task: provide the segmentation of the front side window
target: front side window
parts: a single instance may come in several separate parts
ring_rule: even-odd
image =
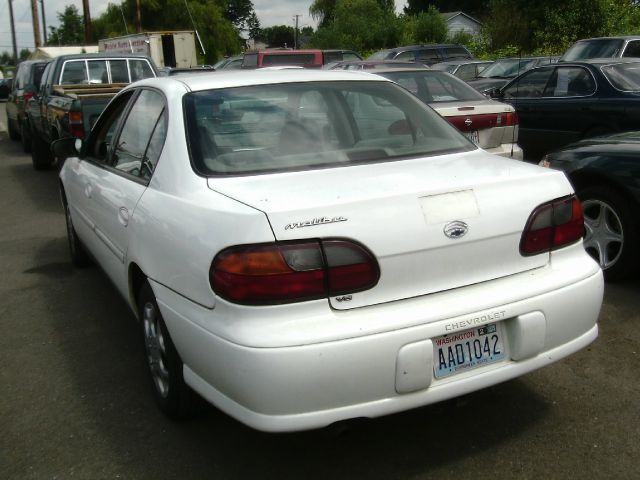
[[[153,144],[151,152],[147,152],[157,129],[159,121],[165,109],[164,100],[161,94],[151,90],[142,90],[140,94],[136,99],[124,123],[119,137],[116,142],[112,163],[115,168],[135,176],[146,176],[150,174],[160,152],[157,141]],[[148,157],[147,153],[154,155],[151,162]]]
[[[92,130],[87,142],[86,151],[86,155],[96,162],[105,164],[109,161],[114,145],[114,136],[120,119],[133,93],[132,91],[128,91],[115,98],[108,106],[102,114]]]
[[[186,94],[184,102],[186,129],[193,165],[197,172],[206,175],[240,174],[344,166],[365,162],[382,162],[454,151],[465,151],[475,148],[451,126],[437,114],[400,87],[390,82],[313,82],[267,85],[211,90]]]
[[[503,94],[505,99],[514,98],[536,98],[541,97],[545,91],[545,88],[554,70],[553,68],[539,68],[526,73],[514,81],[507,87],[504,89]]]

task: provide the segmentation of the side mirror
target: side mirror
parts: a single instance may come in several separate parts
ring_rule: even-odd
[[[502,96],[502,92],[501,88],[497,87],[496,87],[485,90],[483,93],[486,96],[493,99],[499,98]]]
[[[83,142],[81,139],[73,137],[69,137],[56,140],[51,144],[51,150],[56,158],[61,159],[65,159],[69,157],[74,157],[81,156]]]

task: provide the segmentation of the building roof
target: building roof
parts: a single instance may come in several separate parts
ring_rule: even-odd
[[[461,11],[456,11],[454,12],[441,12],[441,15],[444,17],[447,22],[452,19],[456,17],[461,15],[466,17],[479,25],[482,25],[482,23],[476,19],[465,13]]]

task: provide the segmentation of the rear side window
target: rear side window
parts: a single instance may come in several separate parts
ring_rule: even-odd
[[[627,45],[624,52],[623,57],[640,57],[640,41],[630,41]]]
[[[244,68],[253,68],[257,67],[258,63],[258,57],[257,53],[253,53],[255,54],[245,54],[243,59],[242,66]]]
[[[445,56],[448,58],[471,58],[471,54],[465,48],[459,47],[444,47]]]
[[[592,95],[595,91],[595,81],[591,75],[586,69],[578,67],[557,67],[550,79],[544,93],[544,97],[570,97]]]
[[[440,58],[436,49],[435,48],[431,49],[426,49],[418,51],[416,57],[417,61],[420,62],[430,64],[439,62]]]
[[[253,86],[195,92],[186,95],[184,101],[186,128],[192,161],[196,171],[204,175],[247,174],[344,166],[365,162],[381,162],[452,151],[462,151],[475,148],[450,125],[437,114],[400,87],[390,82],[312,82]]]

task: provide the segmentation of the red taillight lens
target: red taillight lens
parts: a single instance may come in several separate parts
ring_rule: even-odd
[[[34,96],[34,92],[26,91],[24,91],[23,96],[23,100],[25,103],[29,101]]]
[[[78,138],[84,138],[84,132],[83,117],[82,112],[69,112],[69,127],[70,133],[74,136]]]
[[[527,256],[550,251],[575,242],[582,238],[584,234],[584,222],[581,204],[575,196],[569,196],[544,204],[535,209],[527,223],[520,244],[520,254]]]
[[[379,276],[379,269],[374,257],[363,247],[347,240],[323,240],[291,243],[240,246],[227,249],[221,252],[215,257],[210,270],[210,284],[216,294],[232,302],[249,305],[269,305],[290,303],[361,291],[372,287],[377,283]]]
[[[519,121],[519,120],[518,116],[516,112],[508,112],[503,114],[502,115],[502,126],[513,126],[518,125]]]

